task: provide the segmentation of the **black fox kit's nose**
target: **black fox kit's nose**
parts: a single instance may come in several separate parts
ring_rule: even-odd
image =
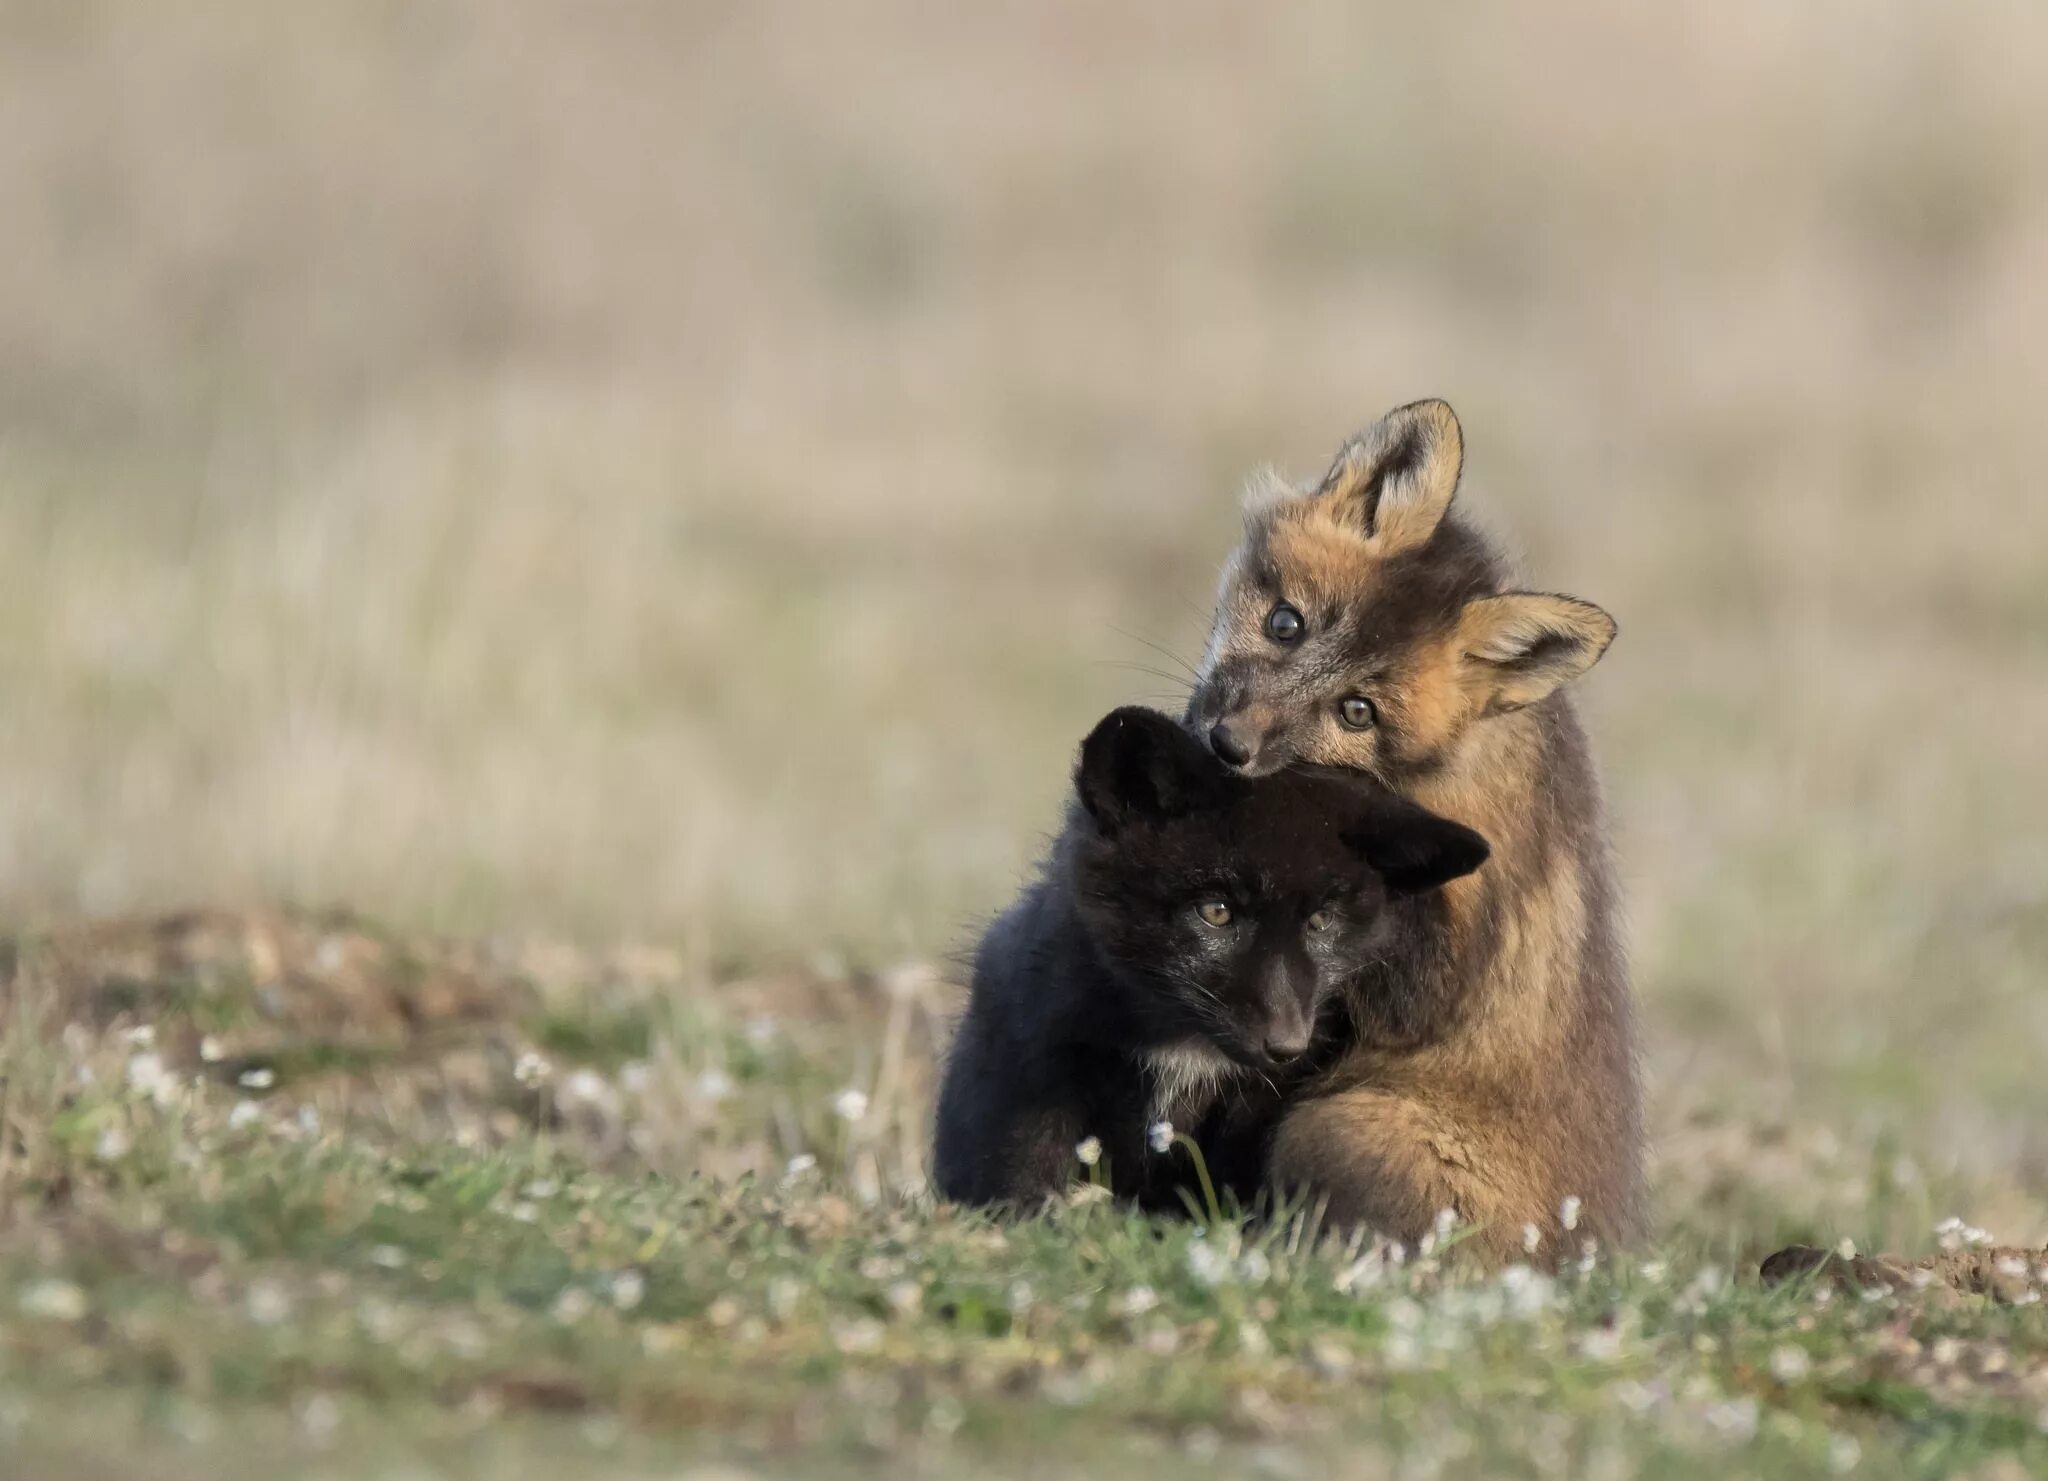
[[[1306,1052],[1310,1041],[1310,1025],[1305,1017],[1299,1017],[1289,1022],[1274,1025],[1267,1030],[1262,1047],[1268,1059],[1275,1063],[1283,1063],[1296,1059]]]
[[[1232,768],[1242,768],[1251,761],[1256,749],[1248,739],[1242,726],[1227,720],[1214,724],[1209,733],[1209,743],[1215,755]]]

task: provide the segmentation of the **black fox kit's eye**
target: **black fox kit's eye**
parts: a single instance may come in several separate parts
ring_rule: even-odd
[[[1300,638],[1305,629],[1305,622],[1299,611],[1290,604],[1283,602],[1272,607],[1265,621],[1265,632],[1276,643],[1289,644]]]
[[[1228,904],[1221,900],[1211,900],[1202,901],[1197,907],[1197,914],[1204,924],[1219,929],[1229,925],[1232,919],[1232,913]]]
[[[1345,726],[1354,730],[1364,730],[1375,724],[1377,719],[1376,708],[1370,700],[1359,696],[1350,696],[1341,701],[1339,707],[1339,716]]]
[[[1308,917],[1306,923],[1308,929],[1312,932],[1321,932],[1327,930],[1334,922],[1334,917],[1331,911],[1326,908],[1317,910]]]

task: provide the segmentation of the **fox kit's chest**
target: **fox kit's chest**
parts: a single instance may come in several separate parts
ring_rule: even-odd
[[[1217,1047],[1199,1039],[1190,1039],[1148,1051],[1142,1057],[1148,1084],[1147,1113],[1149,1123],[1164,1121],[1187,1128],[1203,1118],[1226,1083],[1243,1070]]]

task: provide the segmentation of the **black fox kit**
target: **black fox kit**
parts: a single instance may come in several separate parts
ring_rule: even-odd
[[[1218,1181],[1247,1195],[1257,1187],[1263,1136],[1283,1084],[1299,1069],[1325,1006],[1346,995],[1374,999],[1381,1013],[1405,1022],[1420,960],[1443,946],[1446,914],[1437,885],[1478,868],[1488,851],[1482,838],[1352,774],[1296,771],[1254,781],[1236,774],[1169,717],[1134,707],[1113,712],[1085,739],[1075,775],[1076,803],[1040,877],[987,932],[976,955],[970,1002],[946,1067],[936,1123],[935,1180],[942,1195],[961,1201],[1031,1209],[1078,1174],[1077,1145],[1094,1137],[1107,1164],[1112,1191],[1150,1207],[1175,1207],[1187,1170],[1176,1152],[1148,1145],[1148,1129],[1165,1120],[1195,1138]]]
[[[1366,773],[1428,809],[1478,828],[1494,848],[1487,870],[1443,891],[1450,933],[1446,957],[1417,991],[1441,1010],[1403,1034],[1363,1018],[1345,1027],[1346,1053],[1289,1101],[1270,1148],[1273,1182],[1324,1196],[1334,1217],[1416,1237],[1444,1206],[1482,1227],[1482,1247],[1501,1258],[1520,1248],[1529,1225],[1550,1249],[1568,1228],[1613,1241],[1639,1226],[1640,1130],[1631,997],[1619,942],[1597,780],[1577,715],[1562,687],[1597,662],[1616,632],[1606,612],[1575,598],[1509,589],[1503,562],[1450,507],[1462,466],[1462,431],[1447,404],[1429,400],[1400,408],[1351,441],[1316,487],[1266,490],[1247,505],[1245,539],[1230,558],[1187,721],[1224,763],[1251,777],[1304,761]]]

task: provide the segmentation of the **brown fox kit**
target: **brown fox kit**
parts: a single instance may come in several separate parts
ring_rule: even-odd
[[[1397,1015],[1355,1007],[1326,1069],[1290,1101],[1269,1142],[1268,1180],[1281,1191],[1324,1199],[1332,1219],[1417,1239],[1445,1207],[1480,1229],[1475,1244],[1496,1259],[1517,1255],[1533,1236],[1546,1254],[1625,1239],[1640,1226],[1640,1123],[1632,1004],[1617,927],[1598,785],[1582,728],[1564,686],[1599,660],[1617,630],[1605,611],[1575,598],[1511,589],[1503,559],[1451,507],[1462,466],[1462,429],[1443,401],[1405,405],[1351,440],[1317,486],[1256,490],[1247,507],[1245,539],[1229,560],[1187,721],[1223,762],[1253,776],[1301,762],[1361,770],[1434,812],[1478,830],[1494,847],[1487,869],[1443,887],[1453,943]]]

